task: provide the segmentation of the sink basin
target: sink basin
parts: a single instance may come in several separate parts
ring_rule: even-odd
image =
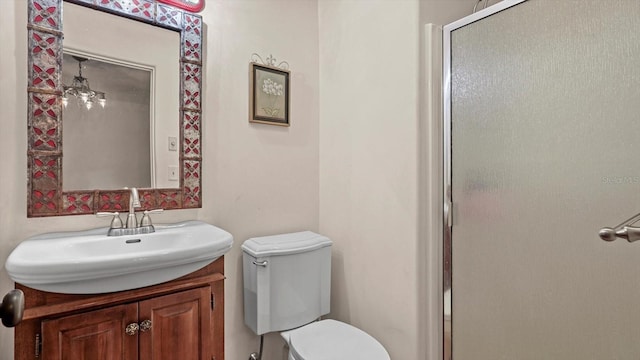
[[[10,277],[16,282],[43,291],[72,294],[91,294],[112,292],[133,289],[169,281],[190,273],[203,267],[214,261],[231,249],[233,238],[231,234],[215,226],[199,221],[187,221],[168,225],[155,225],[155,233],[123,236],[106,236],[108,228],[102,228],[83,231],[51,233],[34,236],[20,243],[8,257],[5,266]]]

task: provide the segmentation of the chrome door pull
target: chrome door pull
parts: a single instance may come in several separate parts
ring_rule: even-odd
[[[599,235],[602,240],[609,241],[613,241],[617,238],[621,238],[626,239],[629,243],[634,242],[640,240],[640,227],[630,226],[640,220],[640,212],[632,217],[624,221],[613,228],[607,227],[600,228]]]
[[[626,239],[629,243],[634,242],[640,240],[640,227],[629,226],[625,226],[621,229],[616,230],[611,228],[605,227],[600,230],[599,234],[602,239],[606,241],[612,241],[617,238],[621,238]]]
[[[266,267],[268,263],[269,262],[265,260],[261,262],[258,262],[254,260],[252,263],[257,266]]]

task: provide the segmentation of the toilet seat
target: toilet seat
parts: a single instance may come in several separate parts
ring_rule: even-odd
[[[333,320],[322,320],[288,332],[290,350],[293,359],[300,360],[390,360],[388,353],[378,341],[363,331],[348,324]]]

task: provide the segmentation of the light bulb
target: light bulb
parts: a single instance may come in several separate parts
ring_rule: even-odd
[[[104,108],[106,104],[106,98],[104,93],[102,92],[96,92],[96,96],[98,103],[99,104]]]
[[[89,110],[91,109],[93,105],[93,101],[91,100],[87,100],[89,101],[86,101],[85,105],[88,111]]]
[[[68,104],[68,98],[65,96],[63,96],[62,99],[62,104],[64,108],[66,108]]]

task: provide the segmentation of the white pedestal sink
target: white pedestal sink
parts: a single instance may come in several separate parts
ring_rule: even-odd
[[[103,228],[74,232],[47,233],[29,238],[18,245],[8,257],[5,266],[10,277],[16,282],[43,291],[72,294],[86,294],[105,293],[133,289],[169,281],[190,273],[203,267],[214,261],[231,249],[234,240],[231,234],[215,226],[199,221],[187,221],[168,225],[155,225],[155,233],[123,236],[106,236],[108,228]]]

